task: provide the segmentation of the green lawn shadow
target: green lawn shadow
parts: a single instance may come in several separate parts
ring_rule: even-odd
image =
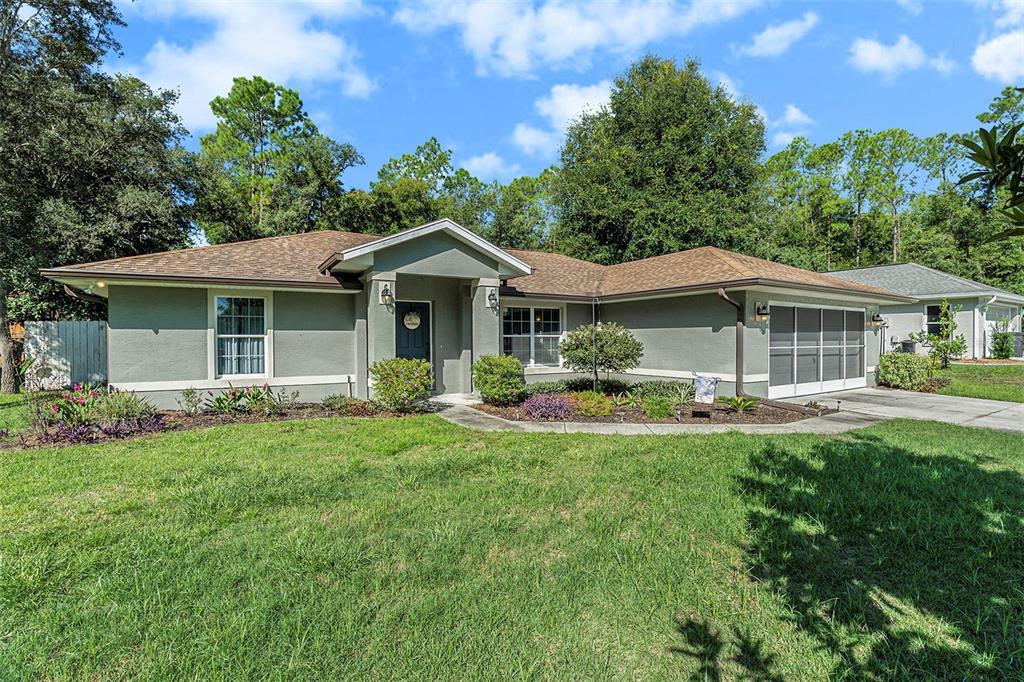
[[[834,674],[857,679],[919,678],[924,679],[1023,678],[1024,666],[1024,477],[979,457],[925,456],[894,446],[877,437],[862,435],[820,443],[807,454],[795,454],[773,441],[752,456],[748,473],[737,481],[750,506],[748,522],[751,539],[745,555],[753,575],[783,598],[796,626],[813,637],[840,661]]]

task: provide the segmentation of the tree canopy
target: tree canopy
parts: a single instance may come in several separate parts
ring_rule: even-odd
[[[748,225],[754,216],[756,188],[761,156],[765,148],[763,122],[752,104],[736,102],[722,87],[712,87],[693,59],[679,68],[674,60],[647,56],[614,81],[608,106],[581,117],[569,127],[554,192],[561,216],[554,235],[558,249],[575,256],[604,263],[616,263],[704,245],[734,246],[738,226]]]
[[[90,305],[64,295],[61,287],[39,276],[40,268],[184,247],[191,231],[192,158],[179,144],[186,134],[173,110],[176,94],[152,89],[135,77],[109,74],[102,69],[101,56],[118,48],[110,30],[122,22],[113,2],[101,0],[6,2],[0,5],[0,169],[0,354],[5,359],[0,388],[12,391],[15,372],[8,325],[11,320],[74,317],[90,310]]]

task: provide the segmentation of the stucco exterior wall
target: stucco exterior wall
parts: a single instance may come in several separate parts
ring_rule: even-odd
[[[916,303],[882,306],[879,310],[888,326],[884,331],[886,351],[894,349],[893,337],[899,341],[909,340],[909,334],[920,332],[926,329],[927,320],[926,313],[928,306],[939,306],[943,299],[923,299]],[[978,305],[977,299],[950,299],[951,307],[961,306],[962,310],[954,316],[957,327],[955,335],[963,335],[968,349],[967,358],[981,357],[984,352],[984,318],[977,309]],[[919,343],[916,349],[917,354],[924,355],[928,354],[928,349]]]
[[[635,374],[643,374],[643,370],[666,370],[678,372],[695,372],[707,375],[720,375],[724,379],[733,380],[735,375],[735,308],[713,294],[601,304],[600,319],[605,322],[616,322],[628,328],[644,346],[644,353]],[[742,304],[742,292],[729,295]]]
[[[355,296],[347,295],[279,291],[274,293],[274,375],[279,377],[356,374]]]
[[[417,239],[392,246],[382,250],[376,254],[373,269],[378,272],[391,272],[439,277],[465,278],[470,279],[483,278],[493,279],[498,277],[498,266],[495,261],[447,234],[441,233],[434,233]]]
[[[208,322],[207,317],[207,290],[194,288],[110,286],[108,296],[108,364],[109,380],[112,384],[157,381],[205,380],[208,374],[207,347]]]

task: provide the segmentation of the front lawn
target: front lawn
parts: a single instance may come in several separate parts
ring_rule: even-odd
[[[896,421],[834,439],[812,436],[758,437],[735,434],[663,438],[473,432],[426,416],[392,420],[329,419],[226,426],[93,446],[0,453],[0,679],[490,678],[627,679],[1017,678],[1024,672],[1024,457],[1018,436],[923,422]]]
[[[12,434],[24,430],[28,424],[28,416],[25,395],[20,393],[14,394],[10,394],[0,393],[0,431],[7,430]]]
[[[939,394],[1016,402],[1024,403],[1024,363],[1012,366],[986,365],[951,365],[948,369],[936,372],[936,376],[950,378],[950,384],[938,390]]]

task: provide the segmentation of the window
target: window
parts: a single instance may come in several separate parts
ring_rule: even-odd
[[[941,333],[940,314],[941,307],[938,305],[930,305],[926,307],[926,313],[927,333],[930,335],[938,335]]]
[[[230,297],[221,297],[216,297],[216,356],[218,376],[245,375],[261,375],[265,373],[266,337],[265,302],[264,298]]]
[[[561,336],[561,308],[524,307],[508,307],[503,310],[503,353],[518,358],[524,366],[557,366],[561,363],[558,348]]]

